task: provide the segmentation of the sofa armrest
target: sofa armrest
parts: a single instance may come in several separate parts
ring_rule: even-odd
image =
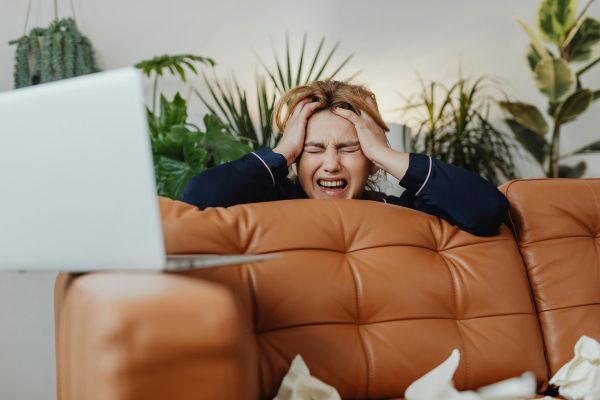
[[[55,299],[56,324],[57,387],[59,400],[114,399],[225,399],[242,398],[242,377],[243,361],[236,306],[228,290],[215,284],[165,273],[94,273],[81,276],[62,274],[57,279]]]

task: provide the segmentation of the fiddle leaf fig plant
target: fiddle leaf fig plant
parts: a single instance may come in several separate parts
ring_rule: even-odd
[[[521,20],[518,21],[530,39],[527,58],[535,83],[540,92],[546,96],[548,102],[547,113],[551,121],[551,130],[541,111],[532,104],[505,100],[498,103],[508,115],[506,121],[520,143],[545,169],[548,177],[580,177],[585,173],[586,165],[583,161],[572,167],[559,164],[560,160],[578,154],[600,152],[600,141],[593,143],[571,153],[560,155],[560,138],[562,125],[573,121],[587,110],[591,103],[600,97],[600,89],[585,87],[582,77],[600,62],[600,57],[594,50],[600,41],[600,21],[587,15],[588,8],[596,0],[589,0],[580,14],[576,15],[578,0],[541,0],[538,11],[537,30]],[[575,67],[575,62],[586,62],[578,71]]]

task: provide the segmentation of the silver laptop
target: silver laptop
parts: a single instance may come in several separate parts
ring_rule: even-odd
[[[69,271],[114,270],[151,270],[199,268],[260,261],[278,257],[274,255],[203,255],[166,257],[161,228],[150,143],[144,106],[143,85],[140,73],[131,67],[0,93],[0,270],[46,270]]]

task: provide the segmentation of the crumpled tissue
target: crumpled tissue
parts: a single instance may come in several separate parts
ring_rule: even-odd
[[[438,400],[442,399],[449,400],[519,400],[531,398],[535,393],[536,387],[535,375],[531,372],[527,372],[518,377],[509,379],[487,386],[483,387],[476,391],[467,391],[459,392],[454,386],[452,378],[459,364],[460,358],[460,353],[458,349],[454,349],[449,358],[432,370],[411,384],[407,389],[405,393],[406,400]]]
[[[550,381],[551,384],[559,386],[559,394],[570,400],[600,400],[600,342],[594,339],[584,335],[576,342],[573,358],[559,369]]]
[[[296,355],[287,374],[284,378],[277,394],[274,400],[342,400],[336,389],[329,385],[312,376],[306,364],[300,355]]]

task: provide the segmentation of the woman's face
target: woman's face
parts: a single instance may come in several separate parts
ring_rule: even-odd
[[[328,110],[324,110],[314,114],[309,118],[306,130],[304,150],[298,162],[298,180],[305,193],[311,198],[321,199],[328,198],[342,198],[347,199],[358,198],[362,195],[372,164],[362,153],[356,130],[352,123]]]

